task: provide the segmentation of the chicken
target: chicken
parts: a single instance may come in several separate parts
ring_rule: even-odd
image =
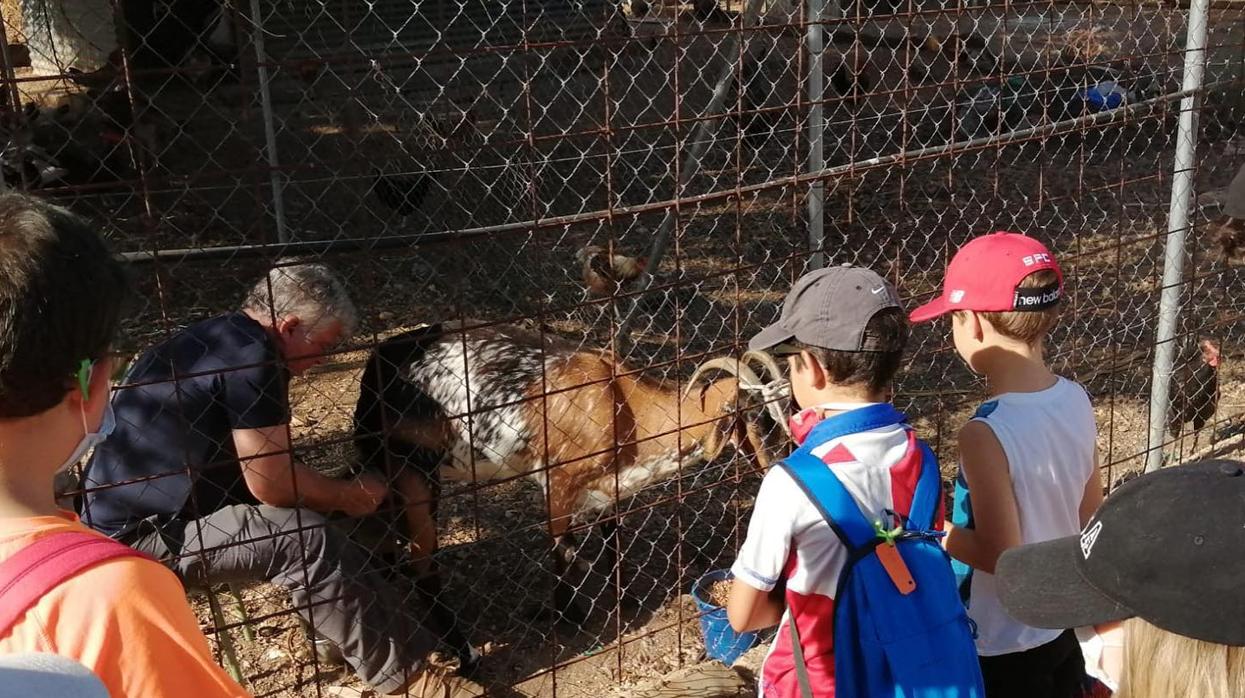
[[[1220,364],[1220,347],[1216,340],[1203,338],[1199,340],[1199,354],[1188,358],[1173,376],[1168,419],[1168,429],[1175,437],[1180,437],[1186,424],[1192,424],[1194,435],[1193,449],[1197,448],[1198,431],[1213,419],[1218,406],[1219,394],[1218,372]]]
[[[829,81],[836,94],[847,99],[849,102],[853,102],[867,95],[872,86],[871,80],[864,70],[853,74],[846,61],[841,62],[831,76]]]
[[[373,183],[371,190],[385,207],[405,217],[417,212],[426,197],[434,178],[428,173],[404,174],[385,174],[373,167]]]
[[[762,88],[764,79],[757,56],[753,56],[743,62],[734,84],[740,112],[730,114],[736,124],[744,144],[755,150],[759,149],[771,138],[777,135],[780,124],[781,112],[773,111],[766,111],[766,98],[757,94]]]
[[[604,248],[595,245],[585,247],[577,252],[576,259],[582,266],[582,280],[590,296],[597,297],[610,296],[622,290],[629,284],[643,274],[647,265],[647,257],[633,257],[620,254],[611,254]]]
[[[1226,261],[1237,255],[1238,251],[1245,248],[1245,219],[1233,218],[1229,216],[1223,216],[1212,224],[1211,231],[1211,236],[1219,246]]]
[[[693,0],[692,5],[692,16],[697,20],[702,22],[715,20],[730,19],[719,7],[717,0]]]
[[[120,49],[114,49],[108,56],[106,63],[97,69],[87,72],[72,66],[66,68],[66,77],[71,81],[81,86],[93,89],[111,89],[121,84],[121,80],[123,72],[123,55]]]

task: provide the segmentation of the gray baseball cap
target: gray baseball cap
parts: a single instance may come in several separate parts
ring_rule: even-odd
[[[882,310],[902,307],[894,286],[876,273],[866,268],[846,265],[815,270],[798,279],[785,299],[779,320],[761,331],[749,341],[749,349],[767,351],[782,343],[795,339],[802,343],[831,350],[854,352],[859,351],[877,351],[882,349],[866,341],[865,330],[870,319]]]

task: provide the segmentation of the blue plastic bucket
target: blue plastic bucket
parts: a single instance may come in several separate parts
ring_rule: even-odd
[[[709,601],[709,591],[712,584],[718,581],[732,579],[731,571],[723,569],[709,572],[698,579],[693,585],[691,591],[699,613],[699,620],[707,656],[729,666],[740,656],[759,642],[757,632],[737,633],[731,628],[725,608],[716,605]]]

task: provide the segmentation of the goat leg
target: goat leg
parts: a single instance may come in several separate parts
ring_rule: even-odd
[[[622,581],[622,548],[620,527],[617,519],[610,519],[599,524],[598,528],[604,540],[606,557],[610,562],[610,576],[606,586],[613,585],[621,609],[634,610],[637,606],[635,599],[626,593],[626,588]]]
[[[578,571],[580,579],[586,579],[592,570],[577,553],[578,541],[572,533],[565,532],[554,538],[554,568],[555,574],[554,599],[555,610],[564,619],[573,623],[583,623],[591,612],[590,602],[583,599],[577,587],[568,581],[568,574],[573,570]]]
[[[399,477],[398,487],[403,496],[414,575],[414,586],[423,606],[429,609],[428,617],[430,629],[451,647],[460,660],[460,674],[467,675],[479,668],[480,656],[459,627],[457,613],[445,602],[442,579],[434,559],[437,543],[434,514],[436,501],[436,493],[430,483],[420,474],[408,472]]]
[[[443,586],[441,577],[437,570],[414,580],[415,589],[422,605],[430,610],[426,618],[430,630],[439,636],[445,644],[453,650],[460,662],[459,674],[468,676],[476,672],[480,665],[481,655],[470,643],[458,624],[458,614],[444,600]]]

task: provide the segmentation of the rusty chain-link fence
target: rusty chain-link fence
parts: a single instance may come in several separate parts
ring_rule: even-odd
[[[334,477],[356,468],[356,408],[369,353],[384,340],[422,325],[467,320],[484,325],[441,356],[467,397],[460,412],[448,415],[471,468],[486,461],[518,402],[540,415],[542,453],[517,454],[477,483],[445,482],[436,515],[444,594],[473,642],[485,646],[481,683],[522,695],[602,696],[702,660],[703,645],[688,588],[705,572],[729,566],[741,540],[759,480],[754,459],[728,448],[705,465],[636,457],[673,438],[691,463],[708,448],[676,400],[694,368],[713,356],[739,356],[750,334],[774,319],[789,284],[811,265],[853,263],[893,278],[910,308],[935,294],[950,253],[974,235],[1005,228],[1039,236],[1061,257],[1069,299],[1049,349],[1055,368],[1087,386],[1097,410],[1101,461],[1108,482],[1144,466],[1181,102],[1190,96],[1200,118],[1191,171],[1194,190],[1175,301],[1173,408],[1161,447],[1169,460],[1236,439],[1241,426],[1242,272],[1219,254],[1210,236],[1223,190],[1245,160],[1238,123],[1245,113],[1245,3],[1219,0],[1209,7],[1203,86],[1181,91],[1191,10],[1180,3],[743,0],[680,3],[662,0],[229,0],[4,0],[3,184],[48,198],[96,221],[131,267],[142,299],[125,324],[120,351],[137,354],[197,321],[232,309],[278,259],[320,260],[341,274],[359,309],[359,332],[291,386],[293,456]],[[256,695],[314,695],[353,678],[316,657],[284,591],[258,583],[239,588],[245,620],[231,600],[200,616]],[[953,435],[984,394],[937,323],[916,327],[895,399],[954,473]],[[600,408],[580,398],[597,373],[550,370],[523,384],[524,356],[575,352],[605,359],[609,386],[646,381],[629,429],[608,418],[594,430],[549,432],[567,413]],[[588,613],[573,621],[558,614],[550,537],[562,509],[575,513],[576,557],[591,564],[572,582]],[[570,475],[583,464],[627,464],[612,488],[594,490]],[[463,356],[474,351],[496,359],[463,372]],[[1221,360],[1209,365],[1200,338],[1213,340]],[[666,419],[689,432],[644,426]],[[584,498],[559,505],[569,487]]]

